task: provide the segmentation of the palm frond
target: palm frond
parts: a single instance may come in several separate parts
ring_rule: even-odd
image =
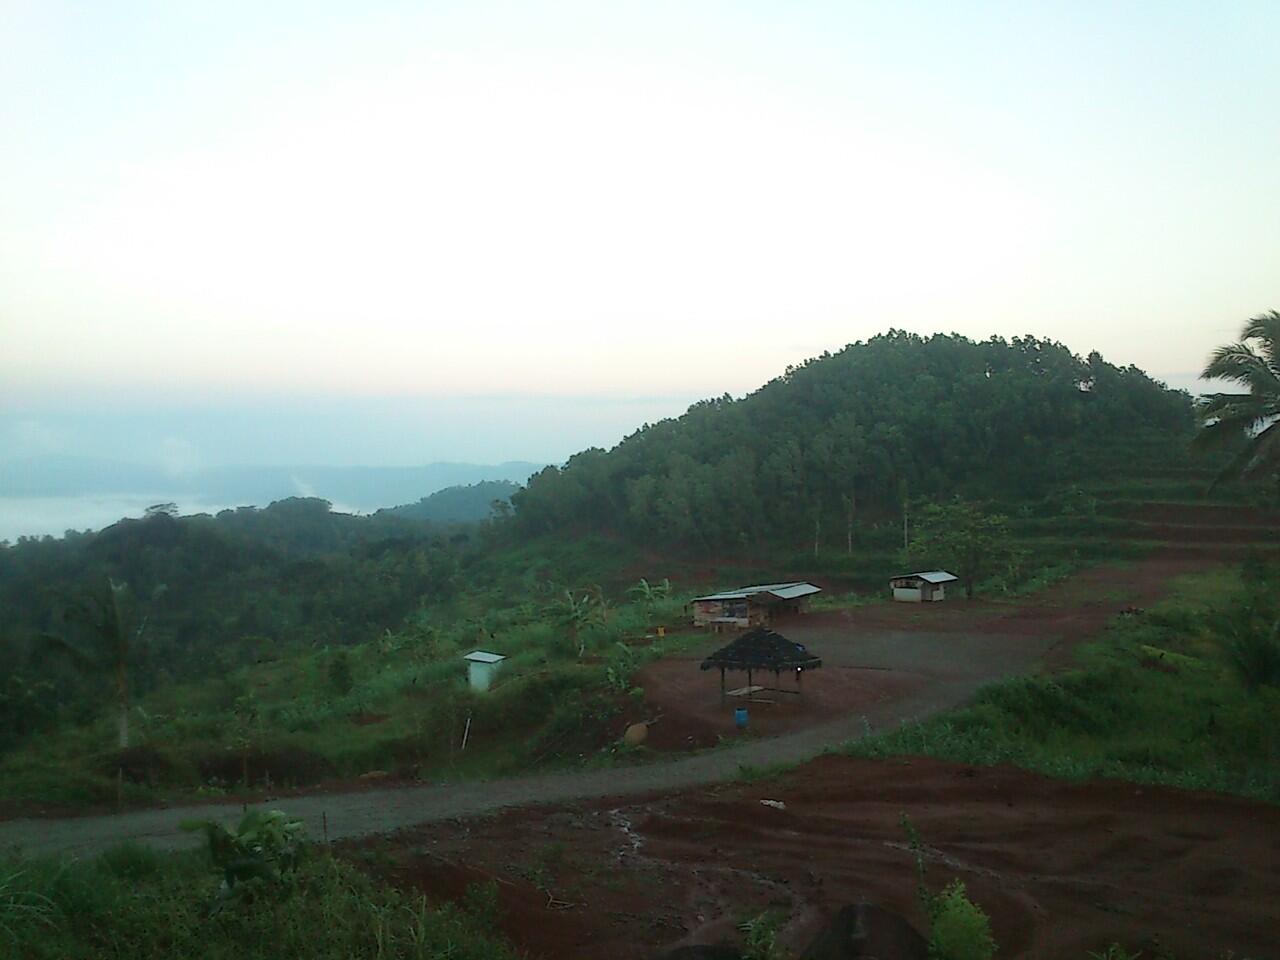
[[[1258,349],[1275,375],[1280,378],[1280,312],[1273,310],[1250,319],[1242,333],[1242,340],[1258,340]]]
[[[1268,364],[1265,358],[1256,352],[1248,343],[1241,342],[1225,345],[1216,349],[1201,375],[1202,379],[1221,379],[1247,387],[1254,394],[1273,394],[1280,391],[1280,377]]]

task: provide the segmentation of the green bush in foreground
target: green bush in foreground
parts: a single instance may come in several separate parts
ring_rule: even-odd
[[[298,960],[503,960],[516,955],[468,913],[450,906],[436,907],[374,882],[354,868],[320,850],[302,862],[284,896],[233,900],[217,911],[219,879],[204,852],[162,855],[134,847],[112,851],[92,860],[61,862],[50,860],[0,860],[0,956],[39,960],[275,960],[286,957]]]
[[[936,960],[991,960],[996,951],[987,915],[967,897],[964,884],[956,879],[939,894],[930,899],[930,933],[929,946],[930,956]]]

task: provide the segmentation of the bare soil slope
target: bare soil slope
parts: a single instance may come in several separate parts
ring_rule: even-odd
[[[439,898],[459,897],[470,881],[498,878],[503,930],[534,957],[634,959],[674,945],[733,939],[736,923],[774,905],[792,918],[780,938],[794,949],[803,948],[827,916],[849,901],[866,899],[899,911],[923,928],[916,896],[914,862],[900,818],[906,813],[923,840],[931,888],[958,878],[990,915],[1002,958],[1080,959],[1114,941],[1142,948],[1152,957],[1157,944],[1179,958],[1280,957],[1280,808],[1233,798],[1113,782],[1063,783],[1011,768],[977,769],[925,759],[883,762],[824,756],[776,780],[610,802],[512,811],[484,820],[428,826],[373,843],[393,858],[382,867],[396,882]],[[781,800],[785,810],[763,805],[761,799]]]

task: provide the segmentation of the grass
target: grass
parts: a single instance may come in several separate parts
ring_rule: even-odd
[[[217,911],[217,879],[204,852],[164,855],[142,847],[121,847],[90,861],[0,860],[0,955],[35,960],[181,960],[198,957],[204,960],[275,960],[284,956],[301,960],[428,960],[471,960],[515,958],[511,948],[488,931],[492,920],[452,906],[436,906],[378,883],[323,850],[312,850],[288,891],[262,890],[256,896],[227,902]]]
[[[1234,570],[1182,578],[1171,597],[1143,615],[1117,618],[1102,638],[1079,651],[1079,667],[1059,675],[1015,679],[988,686],[967,707],[846,745],[844,752],[863,757],[922,755],[977,765],[1012,764],[1052,776],[1076,780],[1101,777],[1230,793],[1280,803],[1280,690],[1269,686],[1250,693],[1230,668],[1218,631],[1231,609],[1243,601]]]
[[[424,615],[364,643],[257,664],[204,683],[161,688],[139,701],[133,712],[135,746],[123,754],[115,749],[109,717],[80,727],[68,724],[0,758],[0,799],[20,806],[109,807],[180,801],[255,789],[281,789],[374,773],[426,779],[486,778],[549,765],[579,762],[621,734],[614,720],[633,692],[635,673],[654,658],[679,650],[690,638],[675,631],[660,643],[650,640],[657,625],[683,626],[683,596],[646,603],[630,602],[610,607],[605,619],[582,628],[587,654],[582,660],[566,629],[549,619],[548,604],[525,603],[489,611],[483,617]],[[469,690],[462,654],[478,646],[493,647],[508,656],[493,688],[485,695]],[[127,773],[122,788],[115,773],[123,765]],[[465,753],[460,741],[470,720]]]

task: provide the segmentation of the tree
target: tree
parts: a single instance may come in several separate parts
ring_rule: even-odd
[[[906,552],[908,557],[950,569],[964,582],[967,598],[973,598],[977,583],[1013,554],[1006,517],[996,514],[987,514],[975,505],[958,499],[949,503],[928,505],[917,514],[914,526],[915,532]]]
[[[63,636],[48,634],[45,639],[59,651],[67,655],[76,668],[92,678],[106,674],[111,677],[117,714],[118,746],[122,749],[129,747],[129,695],[128,672],[131,644],[140,637],[145,626],[145,618],[134,630],[127,626],[125,608],[128,585],[107,577],[105,590],[88,594],[72,604],[67,611],[67,620],[80,626],[87,632],[92,646],[88,650]]]
[[[584,628],[600,620],[600,608],[597,601],[599,595],[596,587],[596,593],[585,592],[580,596],[571,591],[566,590],[563,595],[563,599],[555,605],[552,612],[558,622],[568,631],[571,642],[576,649],[579,659],[585,655],[585,639],[582,633]]]
[[[1196,409],[1204,426],[1196,439],[1197,446],[1204,448],[1224,448],[1243,443],[1215,481],[1215,485],[1227,479],[1246,479],[1280,474],[1280,313],[1274,310],[1253,318],[1244,326],[1239,341],[1219,347],[1202,373],[1202,379],[1221,379],[1246,388],[1246,392],[1208,394],[1198,402]]]

